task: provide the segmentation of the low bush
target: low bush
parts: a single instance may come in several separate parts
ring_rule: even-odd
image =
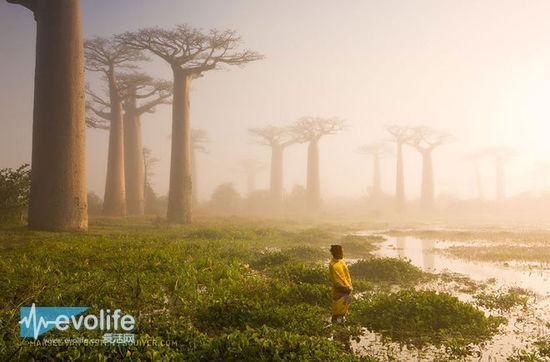
[[[406,284],[411,284],[416,283],[428,275],[407,260],[385,257],[387,258],[376,258],[359,260],[359,261],[349,266],[350,273],[353,279],[360,279],[378,283],[382,282],[401,285]]]
[[[444,346],[451,355],[466,355],[472,352],[470,346],[488,341],[498,330],[498,326],[506,320],[500,317],[486,317],[484,313],[470,304],[462,302],[455,297],[445,293],[439,293],[432,291],[404,290],[396,293],[386,294],[382,293],[357,301],[352,311],[351,319],[393,341],[404,345],[421,348],[429,344],[439,347]]]

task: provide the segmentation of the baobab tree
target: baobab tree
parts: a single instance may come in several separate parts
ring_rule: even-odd
[[[408,142],[408,144],[416,149],[421,154],[422,160],[421,202],[423,208],[428,210],[434,207],[434,182],[433,167],[432,152],[438,147],[444,144],[450,140],[450,135],[446,133],[429,128],[425,126],[421,126],[412,128],[412,135]]]
[[[145,59],[141,52],[117,42],[112,38],[104,38],[96,37],[84,42],[84,52],[86,60],[86,70],[101,73],[107,83],[108,95],[108,100],[102,98],[88,89],[88,94],[92,101],[88,103],[88,108],[99,117],[109,121],[109,147],[103,210],[104,215],[113,216],[123,216],[126,212],[126,203],[124,165],[124,131],[122,107],[123,97],[120,83],[117,79],[118,73],[121,69],[133,68],[133,62]],[[102,107],[98,110],[95,105]]]
[[[403,145],[407,143],[411,139],[412,133],[410,128],[408,127],[396,125],[390,125],[386,127],[387,132],[391,135],[392,139],[396,146],[396,176],[395,197],[396,207],[398,211],[402,210],[405,206],[406,201],[405,190],[404,168],[403,161]]]
[[[465,160],[472,162],[474,168],[474,172],[476,180],[477,195],[479,200],[484,200],[484,192],[482,179],[481,172],[479,167],[479,163],[487,154],[483,151],[476,151],[478,152],[473,152],[465,156]]]
[[[320,186],[319,151],[319,142],[321,138],[327,135],[332,135],[344,130],[344,124],[343,120],[336,118],[302,117],[291,126],[291,131],[298,143],[308,143],[307,173],[306,188],[306,201],[308,208],[312,211],[318,211],[321,205]]]
[[[193,206],[198,205],[198,193],[197,170],[197,163],[196,154],[197,152],[206,153],[208,152],[206,146],[210,141],[208,135],[206,131],[202,129],[191,129],[191,153],[192,175],[192,198]]]
[[[173,74],[173,96],[171,166],[167,217],[170,222],[181,223],[190,223],[192,219],[191,129],[190,118],[189,92],[192,80],[203,75],[208,71],[216,69],[223,65],[242,65],[262,58],[258,53],[248,50],[240,50],[241,38],[236,32],[230,30],[224,31],[211,30],[207,34],[186,25],[179,25],[175,29],[167,30],[156,28],[148,28],[133,32],[126,32],[118,37],[119,42],[134,50],[145,50],[159,57],[171,66]]]
[[[511,147],[505,146],[496,146],[485,149],[487,156],[494,158],[495,164],[495,180],[496,184],[495,188],[496,200],[500,201],[504,200],[505,196],[505,173],[504,166],[507,161],[512,158],[515,152]]]
[[[244,173],[246,177],[247,183],[247,191],[248,195],[252,194],[256,189],[256,177],[260,172],[264,170],[265,166],[261,161],[250,158],[241,160],[238,164],[238,171]]]
[[[365,145],[359,148],[358,153],[365,155],[372,156],[373,162],[372,188],[371,198],[378,199],[382,194],[381,184],[380,165],[380,160],[391,153],[391,151],[388,146],[386,142],[378,142]]]
[[[289,146],[297,142],[286,127],[267,126],[262,128],[255,128],[249,129],[249,133],[254,137],[256,143],[267,146],[271,148],[270,179],[270,192],[273,205],[277,208],[282,205],[283,197],[283,160],[284,150]]]
[[[8,0],[9,3],[22,5],[32,11],[37,24],[32,153],[31,185],[28,216],[29,227],[37,230],[71,231],[86,230],[88,225],[86,178],[85,169],[85,123],[83,45],[80,6],[80,0]]]
[[[126,201],[127,213],[131,215],[144,215],[145,202],[144,167],[141,125],[141,116],[146,113],[154,113],[156,106],[163,104],[169,104],[172,91],[172,83],[161,80],[156,80],[145,74],[141,73],[131,73],[118,76],[123,99],[124,117],[124,164]]]

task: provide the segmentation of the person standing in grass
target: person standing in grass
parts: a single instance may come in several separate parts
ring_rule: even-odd
[[[332,322],[345,321],[345,317],[348,312],[350,297],[350,295],[353,289],[350,275],[346,264],[343,259],[343,250],[341,245],[331,245],[330,251],[332,255],[332,259],[329,264],[330,277],[332,284]]]

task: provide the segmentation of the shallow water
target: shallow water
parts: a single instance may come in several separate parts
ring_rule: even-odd
[[[374,253],[379,256],[401,258],[408,258],[412,264],[426,271],[439,273],[448,271],[463,274],[477,281],[485,281],[494,278],[499,286],[516,286],[528,289],[542,296],[550,296],[550,269],[544,268],[528,269],[529,263],[516,262],[508,264],[465,260],[446,255],[440,251],[455,246],[472,246],[471,242],[452,242],[423,239],[411,236],[402,236],[396,237],[383,235],[387,240],[380,243],[379,249]]]
[[[468,360],[501,361],[521,349],[530,349],[534,341],[549,334],[548,328],[550,305],[550,269],[546,267],[530,270],[528,263],[514,262],[509,264],[466,260],[444,254],[444,250],[449,247],[458,246],[464,247],[480,245],[480,243],[431,240],[408,236],[395,237],[386,235],[381,231],[374,234],[384,236],[385,241],[378,243],[379,249],[374,253],[379,257],[407,258],[414,265],[428,272],[439,273],[449,272],[462,274],[478,282],[486,282],[491,279],[490,290],[502,290],[511,287],[520,287],[531,290],[537,296],[530,299],[528,310],[518,309],[503,314],[510,322],[502,327],[500,333],[479,350],[481,356],[468,358]],[[357,351],[375,355],[382,360],[394,358],[401,360],[431,360],[444,357],[436,349],[420,351],[402,349],[394,343],[382,343],[376,334],[367,331],[360,343],[356,344]],[[453,294],[463,301],[472,302],[472,296],[458,291],[452,284],[436,283],[420,287],[424,289],[433,289]],[[497,245],[483,240],[481,243]],[[485,310],[487,314],[500,314]]]

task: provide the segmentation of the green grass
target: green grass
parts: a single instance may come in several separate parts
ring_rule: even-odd
[[[0,230],[0,360],[197,360],[211,361],[244,360],[312,360],[345,361],[359,359],[350,351],[350,340],[360,337],[362,326],[369,326],[374,303],[367,309],[363,301],[351,301],[355,317],[345,326],[328,326],[331,298],[327,264],[329,258],[328,245],[342,243],[347,257],[365,257],[365,261],[349,267],[357,290],[381,290],[380,284],[394,283],[411,286],[423,280],[424,274],[408,263],[395,259],[373,259],[370,254],[378,238],[348,235],[351,230],[335,225],[314,226],[274,222],[227,219],[203,220],[188,226],[168,225],[159,220],[129,219],[122,220],[96,219],[88,232],[83,234],[33,232],[20,227]],[[119,308],[137,318],[136,336],[138,344],[125,347],[89,346],[34,346],[19,338],[19,307],[33,304],[40,306],[90,306],[92,311]],[[100,332],[53,332],[46,333],[47,338],[64,337],[102,337]],[[400,321],[411,327],[416,314],[403,314]],[[431,335],[429,330],[418,328],[416,338],[425,339]],[[446,300],[422,299],[433,308]],[[372,292],[368,298],[383,298],[386,294]],[[484,339],[476,337],[466,341],[477,343]],[[454,320],[469,326],[471,320]],[[482,318],[476,326],[484,326]]]

